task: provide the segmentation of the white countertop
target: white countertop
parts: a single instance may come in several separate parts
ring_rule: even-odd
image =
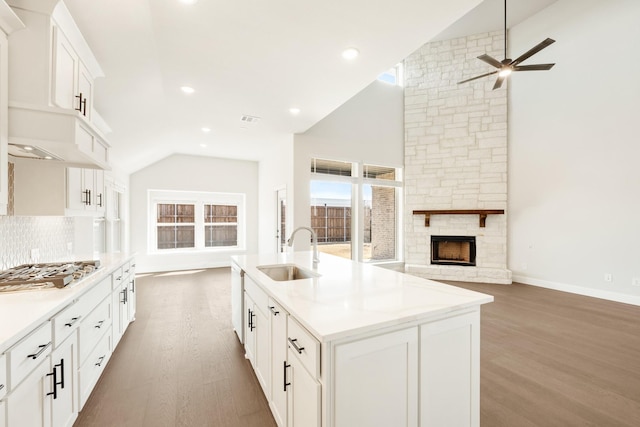
[[[493,296],[472,291],[363,263],[354,262],[346,259],[320,253],[320,262],[316,271],[321,277],[291,281],[274,281],[256,268],[256,266],[291,263],[312,271],[312,252],[294,252],[281,254],[247,255],[232,256],[232,260],[305,327],[321,342],[325,342],[373,330],[416,320],[436,319],[449,313],[474,307],[493,301]]]
[[[23,337],[64,308],[74,300],[110,274],[118,267],[134,256],[129,254],[104,254],[99,257],[101,264],[99,269],[89,276],[62,289],[54,288],[32,291],[4,292],[0,294],[0,355]]]

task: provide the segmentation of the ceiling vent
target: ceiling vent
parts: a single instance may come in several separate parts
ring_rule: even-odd
[[[241,118],[241,126],[242,128],[246,128],[250,126],[253,126],[259,122],[260,118],[255,116],[245,115],[244,114]]]

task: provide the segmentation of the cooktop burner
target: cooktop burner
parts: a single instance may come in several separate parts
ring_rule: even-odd
[[[84,278],[100,267],[100,260],[34,264],[25,264],[0,272],[0,292],[24,290],[37,290],[51,288],[62,288],[77,280]]]

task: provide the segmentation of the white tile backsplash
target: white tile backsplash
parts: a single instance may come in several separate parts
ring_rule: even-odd
[[[31,262],[55,262],[70,258],[73,254],[69,250],[68,242],[74,243],[74,218],[68,217],[32,217],[10,216],[0,216],[0,270]],[[37,249],[36,256],[32,258],[32,249]]]

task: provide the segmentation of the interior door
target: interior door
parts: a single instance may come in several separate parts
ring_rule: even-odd
[[[277,252],[280,253],[286,252],[287,237],[286,220],[286,189],[279,189],[276,193],[277,203],[276,226],[276,244]]]

